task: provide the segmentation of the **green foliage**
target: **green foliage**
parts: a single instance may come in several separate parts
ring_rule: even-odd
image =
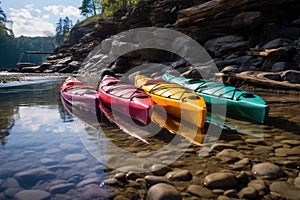
[[[33,63],[40,64],[45,60],[46,55],[41,54],[31,55],[21,55],[26,51],[32,51],[49,52],[53,52],[53,51],[55,47],[55,37],[26,37],[22,36],[20,37],[15,39],[16,41],[17,49],[16,47],[16,52],[18,60],[16,61],[21,62],[29,62]]]
[[[2,8],[0,6],[0,23],[3,24],[6,20],[6,15]],[[1,0],[0,3],[1,5]]]
[[[0,68],[14,68],[17,62],[30,62],[40,64],[44,61],[46,55],[28,55],[21,56],[23,52],[28,51],[36,51],[49,52],[53,52],[55,45],[55,37],[26,37],[22,36],[18,38],[14,38],[13,36],[9,35],[4,27],[0,25]]]
[[[96,15],[96,10],[99,10],[102,14],[107,15],[111,15],[116,11],[120,9],[127,10],[128,8],[129,7],[135,5],[140,1],[138,0],[83,0],[82,3],[82,5],[78,8],[82,11],[81,12],[82,15],[87,17],[89,15]]]
[[[102,0],[102,12],[106,15],[111,15],[116,11],[120,9],[127,10],[127,8],[137,4],[140,1],[138,0]]]
[[[0,24],[0,68],[2,67],[4,68],[14,66],[16,62],[13,62],[17,60],[16,49],[16,43],[15,39],[8,34],[3,24]]]
[[[99,1],[97,0],[83,0],[82,3],[82,4],[79,8],[81,11],[81,15],[85,16],[86,17],[90,14],[95,15],[97,14],[96,11],[97,8],[96,5],[99,5]]]
[[[42,63],[47,55],[40,55],[20,56],[26,51],[34,51],[49,52],[53,52],[55,45],[55,37],[26,37],[22,36],[18,38],[15,38],[11,30],[4,25],[13,22],[8,21],[4,12],[0,6],[0,68],[14,68],[17,62],[30,62],[38,64]],[[67,24],[63,23],[62,32],[69,32],[72,26],[71,22],[67,20]]]
[[[71,20],[67,17],[65,19],[59,18],[59,20],[57,24],[56,25],[56,34],[55,36],[57,44],[62,44],[64,40],[68,34],[71,30],[73,26],[73,24]]]

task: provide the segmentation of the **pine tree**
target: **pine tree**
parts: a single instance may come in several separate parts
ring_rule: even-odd
[[[57,22],[56,25],[56,40],[58,44],[61,44],[64,40],[67,35],[71,30],[73,26],[72,22],[67,16],[65,19],[59,18],[58,24]]]
[[[85,16],[86,17],[90,14],[94,15],[98,14],[96,12],[97,7],[96,9],[96,5],[95,1],[97,0],[83,0],[82,3],[82,4],[79,8],[81,11],[81,15]]]
[[[0,23],[3,24],[4,24],[4,23],[6,20],[6,15],[3,9],[0,7]],[[0,3],[1,5],[1,0]]]

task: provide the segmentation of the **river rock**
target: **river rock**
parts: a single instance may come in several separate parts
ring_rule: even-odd
[[[277,155],[286,156],[295,156],[300,155],[300,148],[296,147],[292,147],[294,148],[278,148],[275,150],[275,154]]]
[[[70,155],[66,155],[64,158],[65,161],[70,162],[76,162],[84,160],[87,158],[86,155],[82,154],[68,154]]]
[[[213,192],[210,190],[206,188],[199,185],[190,185],[187,189],[187,191],[194,195],[199,197],[202,198],[213,198],[214,196]]]
[[[246,139],[246,143],[253,144],[265,144],[265,142],[263,138],[253,138],[255,139],[252,138],[250,139]]]
[[[217,69],[213,66],[195,66],[197,67],[192,67],[188,70],[181,74],[183,76],[187,78],[197,78],[195,79],[207,78],[207,79],[213,76],[217,71],[216,71]]]
[[[7,178],[2,184],[2,186],[0,181],[0,184],[3,189],[4,188],[19,188],[20,186],[18,182],[15,178]]]
[[[109,191],[101,188],[97,185],[95,184],[91,184],[84,187],[82,195],[80,199],[84,200],[97,199],[108,199],[109,197]]]
[[[300,144],[300,140],[283,140],[279,142],[286,144],[287,144],[291,146],[299,146]]]
[[[284,175],[284,173],[281,169],[281,168],[276,165],[272,163],[261,163],[253,165],[252,170],[253,174],[258,176],[262,176],[271,179],[275,179]]]
[[[62,184],[55,185],[50,187],[49,190],[52,194],[54,194],[61,193],[61,194],[65,193],[74,188],[75,188],[75,184],[71,183],[60,183]]]
[[[285,71],[283,70],[287,69],[288,64],[286,63],[288,62],[277,62],[273,64],[271,72],[272,70],[272,72],[276,72]]]
[[[232,52],[245,50],[249,48],[249,42],[247,41],[239,41],[241,42],[237,42],[226,44],[224,44],[219,50],[219,52],[223,54],[230,53]]]
[[[269,72],[270,73],[266,72],[264,73],[260,73],[256,76],[259,78],[264,78],[276,81],[282,81],[281,79],[281,75],[279,73]]]
[[[180,194],[174,186],[164,183],[158,183],[160,184],[156,184],[149,188],[148,193],[147,193],[150,200],[171,200],[169,199],[176,200],[181,200],[181,198]]]
[[[105,185],[113,186],[117,186],[119,184],[118,180],[117,180],[114,178],[107,178],[109,179],[104,179],[106,180],[102,181],[101,186],[107,186]]]
[[[204,46],[207,51],[213,52],[218,55],[219,53],[220,48],[224,45],[232,43],[239,42],[243,41],[243,37],[238,36],[234,35],[227,35],[229,36],[225,36],[212,39],[207,41]]]
[[[126,173],[121,172],[116,174],[115,174],[113,178],[123,183],[125,183],[127,181],[126,177]]]
[[[18,200],[45,200],[50,198],[50,193],[45,191],[39,190],[23,190],[19,192],[15,195],[15,199]]]
[[[263,46],[262,48],[265,49],[270,49],[277,48],[282,46],[286,46],[290,44],[292,41],[289,39],[282,38],[278,38],[276,39],[275,39],[271,41],[270,41]]]
[[[253,153],[258,155],[262,154],[266,154],[273,153],[274,149],[274,147],[270,146],[256,146],[253,151]]]
[[[296,177],[294,181],[294,185],[298,188],[300,188],[300,176],[299,176],[297,177]]]
[[[242,12],[234,17],[231,25],[232,29],[236,32],[241,33],[245,33],[249,34],[249,32],[256,31],[263,21],[263,17],[261,13],[262,12]]]
[[[243,154],[235,150],[231,149],[224,149],[215,156],[223,162],[233,162],[244,158]]]
[[[284,72],[281,75],[283,80],[286,81],[290,82],[291,83],[300,83],[300,71],[292,70],[288,70]]]
[[[166,178],[161,176],[156,176],[148,175],[146,176],[145,177],[146,183],[148,187],[152,187],[150,186],[161,183],[171,184],[171,182],[167,179]]]
[[[224,191],[223,195],[227,196],[228,197],[237,197],[237,190],[233,189],[229,189],[229,190]]]
[[[246,187],[242,189],[238,194],[238,196],[242,199],[257,199],[257,190],[256,192],[255,188],[251,187]]]
[[[239,169],[243,169],[248,165],[250,164],[250,160],[249,158],[245,158],[236,162],[232,165],[230,165],[233,169],[237,170]]]
[[[112,42],[112,44],[111,51],[113,55],[117,56],[121,56],[129,52],[131,52],[137,49],[137,45],[135,44],[130,43],[126,42],[120,42],[115,40],[115,41]]]
[[[151,166],[150,170],[152,171],[154,175],[159,176],[163,176],[167,173],[171,171],[172,171],[168,166],[161,164],[153,164],[155,165]]]
[[[268,189],[266,184],[264,180],[253,180],[249,182],[248,185],[250,187],[256,188],[254,189],[259,192],[259,194],[263,195],[263,193],[264,195],[266,191],[267,193],[267,189]]]
[[[84,187],[87,185],[91,184],[95,184],[99,183],[99,177],[93,177],[95,178],[90,178],[82,181],[77,184],[76,186],[77,188]]]
[[[16,172],[14,170],[10,168],[11,169],[5,168],[4,170],[4,168],[0,170],[0,179],[5,179],[9,177],[14,176],[12,175]]]
[[[223,195],[219,195],[221,196],[218,196],[217,200],[231,200],[231,198]]]
[[[167,173],[165,177],[170,180],[173,181],[188,181],[192,180],[192,176],[193,177],[191,173],[187,170],[176,170],[178,171],[174,171]]]
[[[5,197],[9,199],[13,199],[16,194],[21,191],[23,190],[20,188],[8,188],[8,189],[4,191],[4,193]]]
[[[214,173],[207,175],[204,179],[204,185],[209,188],[212,189],[229,188],[234,187],[237,183],[235,176],[231,173]]]
[[[279,197],[291,200],[299,200],[300,189],[284,181],[278,181],[271,184],[270,187],[271,194],[274,193],[275,193],[277,198],[279,195]]]
[[[236,149],[237,147],[235,145],[223,143],[215,143],[211,148],[213,149],[211,150],[220,151],[221,151],[225,149]]]
[[[38,181],[43,180],[47,180],[55,177],[56,176],[54,173],[49,171],[45,169],[39,168],[41,169],[34,169],[20,172],[16,174],[15,173],[15,178],[18,180],[19,184],[23,187],[30,187],[36,184]]]
[[[50,158],[44,158],[40,160],[41,164],[45,165],[46,166],[57,164],[58,161],[54,159]]]
[[[135,180],[139,178],[141,178],[141,177],[140,173],[138,173],[130,171],[131,172],[126,173],[126,179],[129,180]]]

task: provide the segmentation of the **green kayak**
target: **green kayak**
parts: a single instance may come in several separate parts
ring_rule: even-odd
[[[254,122],[259,123],[264,123],[266,117],[268,112],[268,106],[262,98],[255,94],[232,86],[228,86],[221,83],[217,82],[187,78],[174,76],[169,74],[165,74],[161,77],[166,81],[178,84],[182,86],[195,92],[203,97],[207,105],[207,109],[213,108],[213,111],[218,109],[218,107],[226,107],[226,115],[230,116],[230,117]]]

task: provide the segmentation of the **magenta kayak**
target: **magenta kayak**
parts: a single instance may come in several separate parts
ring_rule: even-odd
[[[62,98],[69,104],[76,107],[77,108],[82,109],[86,111],[90,111],[97,114],[101,115],[101,112],[99,112],[99,96],[97,91],[92,87],[84,84],[84,83],[73,77],[70,77],[66,79],[66,80],[63,84],[60,91],[61,95]]]
[[[149,124],[151,121],[151,111],[153,106],[153,102],[150,96],[149,96],[143,91],[137,88],[136,86],[123,82],[116,78],[108,75],[106,75],[102,80],[99,86],[98,90],[99,94],[99,98],[105,106],[114,111],[116,111],[126,115],[139,122],[145,125]]]

